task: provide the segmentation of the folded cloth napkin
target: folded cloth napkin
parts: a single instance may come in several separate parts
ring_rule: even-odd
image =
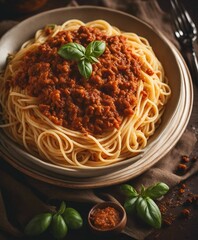
[[[55,186],[36,180],[18,172],[7,164],[2,157],[0,160],[0,215],[0,239],[12,239],[12,236],[19,240],[23,235],[23,230],[28,221],[37,214],[48,211],[55,211],[54,203],[64,200],[71,202],[75,202],[82,206],[86,203],[93,204],[107,200],[118,201],[123,204],[123,199],[118,186],[96,189],[79,190],[63,188]],[[198,171],[198,161],[182,176],[176,175],[176,170],[182,155],[190,155],[193,151],[195,145],[197,141],[196,135],[190,126],[189,126],[175,147],[153,167],[137,178],[127,182],[138,189],[142,184],[147,186],[160,181],[164,182],[172,187],[191,176]],[[85,4],[91,4],[100,5],[121,10],[126,11],[152,24],[155,23],[156,30],[161,30],[170,40],[176,44],[170,25],[169,15],[163,12],[155,0],[146,1],[136,0],[124,0],[120,1],[116,0],[97,0],[95,1],[72,1],[70,5]],[[153,229],[138,224],[132,216],[128,216],[127,225],[123,232],[125,234],[136,239],[144,239]]]

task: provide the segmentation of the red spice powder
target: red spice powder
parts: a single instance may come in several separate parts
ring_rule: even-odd
[[[104,230],[107,230],[113,228],[119,223],[121,219],[120,220],[120,215],[118,211],[115,208],[111,207],[107,207],[103,209],[96,209],[91,216],[91,221],[93,225],[97,228]]]
[[[196,208],[198,205],[198,194],[189,193],[188,195],[188,199],[187,197],[185,204],[186,205],[190,206],[188,205],[194,205]]]
[[[186,209],[186,208],[182,210],[181,213],[184,218],[189,218],[190,216],[190,212],[191,214],[190,209]]]
[[[191,192],[191,187],[187,184],[182,182],[171,191],[171,195],[170,192],[159,204],[159,208],[161,212],[164,226],[168,226],[172,224],[176,218],[189,219],[192,215],[194,207],[195,208],[197,208],[198,204],[198,194]],[[192,157],[184,155],[182,155],[180,160],[181,160],[176,169],[175,173],[179,175],[184,175],[187,171],[188,169],[192,168],[195,161],[197,161],[197,156],[192,156]]]
[[[186,163],[190,161],[190,158],[189,157],[184,155],[183,157],[182,155],[182,160],[185,164]]]
[[[178,170],[184,172],[187,170],[187,166],[184,164],[179,164],[178,166]]]

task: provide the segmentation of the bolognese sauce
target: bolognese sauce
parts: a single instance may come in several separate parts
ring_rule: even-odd
[[[138,59],[127,45],[127,39],[123,36],[107,36],[98,29],[82,26],[78,30],[68,31],[60,31],[54,37],[50,37],[46,42],[37,47],[35,51],[30,51],[24,56],[19,70],[12,80],[12,84],[23,89],[27,88],[28,94],[38,98],[39,110],[55,124],[74,130],[92,134],[100,134],[113,128],[119,129],[124,117],[133,115],[137,100],[136,95],[139,82],[141,65]],[[78,70],[76,62],[64,59],[56,53],[62,45],[72,42],[81,44],[85,47],[91,42],[96,40],[105,41],[106,45],[105,52],[98,58],[99,62],[93,64],[93,70],[90,78],[86,79],[81,76]],[[45,34],[51,34],[47,30]]]

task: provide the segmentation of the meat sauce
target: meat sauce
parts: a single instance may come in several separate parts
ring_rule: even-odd
[[[38,47],[33,51],[29,51],[23,58],[20,69],[12,80],[13,85],[18,86],[22,89],[26,88],[30,95],[38,98],[39,106],[40,111],[54,123],[76,131],[93,134],[100,134],[113,128],[119,128],[124,117],[133,115],[137,101],[136,94],[139,82],[140,76],[141,63],[128,46],[124,36],[107,36],[99,30],[82,26],[78,30],[72,31],[61,31],[55,37],[51,37],[43,44]],[[98,58],[99,62],[93,64],[93,71],[91,77],[88,79],[83,78],[79,72],[75,61],[66,60],[57,54],[58,49],[63,45],[71,42],[75,42],[81,44],[85,47],[91,42],[96,40],[105,41],[106,45],[105,52]]]

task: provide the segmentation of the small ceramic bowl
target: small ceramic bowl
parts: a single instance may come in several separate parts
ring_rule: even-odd
[[[126,224],[127,220],[127,218],[125,210],[120,204],[113,202],[105,202],[97,204],[90,210],[90,211],[88,215],[88,222],[90,227],[92,231],[93,232],[97,234],[103,234],[108,235],[117,234],[121,232],[124,228]]]

